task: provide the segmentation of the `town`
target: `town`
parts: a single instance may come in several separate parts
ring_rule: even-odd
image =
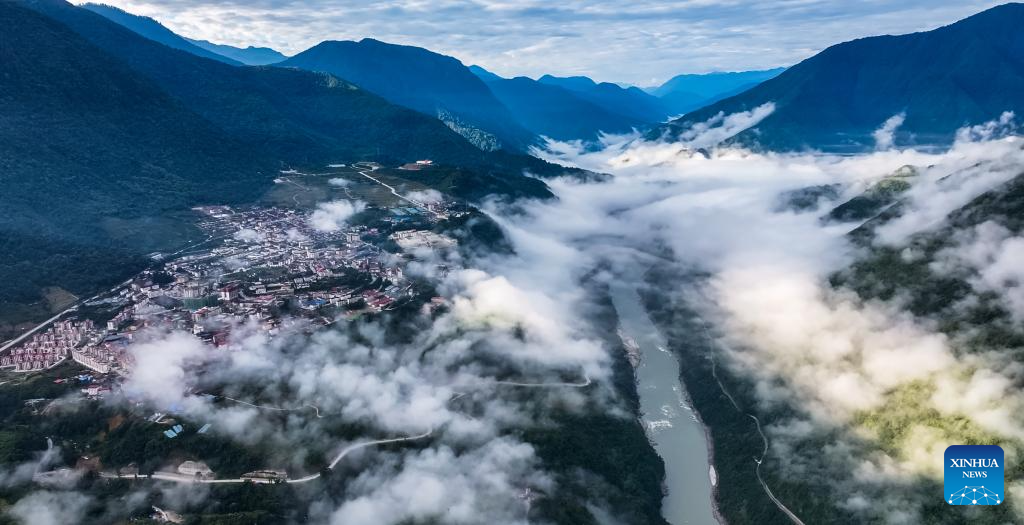
[[[273,335],[288,318],[303,318],[314,328],[369,313],[387,311],[416,294],[415,284],[402,269],[419,249],[446,250],[457,247],[456,239],[425,229],[408,228],[410,215],[429,225],[465,213],[464,207],[442,202],[423,204],[405,200],[401,206],[381,211],[380,227],[357,224],[326,228],[312,220],[315,213],[275,207],[255,207],[237,210],[224,205],[195,208],[201,218],[196,225],[207,235],[208,248],[196,247],[164,261],[164,254],[151,254],[157,264],[105,295],[87,301],[57,321],[14,344],[8,344],[0,358],[0,369],[22,372],[45,370],[70,359],[99,374],[126,375],[134,362],[130,348],[138,332],[149,329],[187,331],[212,347],[226,346],[232,328],[244,324],[255,325]],[[406,253],[397,254],[381,249],[384,242]],[[444,301],[437,297],[429,304],[436,306]]]

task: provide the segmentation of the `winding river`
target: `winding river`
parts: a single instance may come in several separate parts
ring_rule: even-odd
[[[639,353],[639,365],[635,370],[642,414],[642,421],[657,452],[664,461],[666,473],[665,485],[667,492],[662,505],[662,515],[671,525],[717,525],[712,498],[712,485],[715,475],[709,464],[707,440],[703,427],[690,407],[680,380],[680,363],[676,356],[666,349],[666,345],[642,305],[635,289],[625,284],[617,284],[612,287],[612,298],[619,317],[624,339]]]

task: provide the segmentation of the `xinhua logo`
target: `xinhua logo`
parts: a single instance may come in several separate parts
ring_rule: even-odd
[[[998,505],[1004,500],[1004,454],[1001,447],[993,445],[954,445],[947,448],[944,455],[944,482],[945,500],[952,505]]]

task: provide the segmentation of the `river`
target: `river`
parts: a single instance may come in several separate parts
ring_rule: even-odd
[[[680,363],[677,357],[666,349],[665,343],[642,305],[635,289],[625,284],[615,284],[612,288],[612,297],[625,338],[634,340],[639,350],[640,363],[636,370],[636,376],[643,422],[657,452],[664,461],[667,493],[662,504],[662,514],[671,525],[717,525],[712,498],[712,478],[716,477],[710,469],[706,436],[703,428],[687,401],[684,388],[680,379]]]

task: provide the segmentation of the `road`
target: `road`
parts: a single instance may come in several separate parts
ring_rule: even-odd
[[[494,381],[493,384],[511,386],[533,388],[556,388],[560,387],[573,388],[583,388],[588,386],[591,384],[591,380],[588,376],[584,376],[584,381],[579,383],[567,383],[563,382],[545,383],[526,383],[506,381]]]
[[[106,295],[111,294],[130,284],[135,277],[134,276],[118,284],[113,287],[88,298],[78,301],[72,305],[17,337],[4,344],[0,349],[0,354],[15,346],[42,329],[52,324],[58,320],[63,316],[76,310],[83,304],[97,299]],[[214,239],[214,236],[209,236],[205,239],[197,243],[189,243],[183,248],[164,257],[164,260],[177,255],[185,251],[204,244]],[[153,264],[148,268],[153,268]]]
[[[150,475],[124,475],[108,472],[100,472],[101,477],[111,479],[151,479],[181,483],[225,484],[250,482],[260,484],[268,484],[282,481],[286,483],[295,484],[307,483],[321,477],[320,473],[313,474],[299,478],[291,478],[283,480],[250,478],[197,479],[191,476],[170,472],[156,472]],[[359,442],[346,446],[329,463],[328,468],[332,469],[348,455],[357,450],[378,445],[418,440],[428,437],[433,433],[432,429],[421,434],[403,437]],[[496,381],[489,384],[520,387],[537,388],[553,387],[582,388],[589,386],[592,382],[588,376],[584,376],[584,381],[577,383],[525,383],[505,381]],[[299,408],[287,408],[254,404],[233,398],[222,396],[226,400],[260,409],[279,411],[292,411],[304,408],[313,408],[316,412],[317,417],[321,417],[318,407],[311,405],[305,405]],[[465,393],[458,393],[452,400],[462,397]]]
[[[297,484],[306,483],[317,479],[322,475],[318,473],[299,478],[291,478],[283,480],[254,478],[199,479],[192,476],[169,472],[156,472],[150,475],[124,475],[107,472],[101,472],[100,477],[110,479],[150,479],[180,483],[223,484],[230,484],[250,482],[257,484],[269,484],[283,481],[290,484]],[[360,449],[385,444],[418,440],[431,436],[433,429],[418,435],[360,442],[352,444],[342,449],[328,465],[331,470],[348,455]]]
[[[222,399],[228,400],[236,403],[252,407],[259,409],[277,411],[298,411],[307,408],[312,408],[315,412],[316,418],[323,418],[317,406],[311,404],[307,404],[297,408],[288,408],[263,405],[258,405],[244,401],[225,396],[218,396]]]
[[[411,204],[417,208],[430,213],[434,213],[428,210],[424,204],[410,199],[402,195],[393,187],[370,175],[370,173],[376,168],[372,168],[368,170],[364,169],[357,169],[357,172],[372,181],[388,189],[396,197]]]
[[[0,347],[0,354],[15,346],[42,329],[52,324],[58,320],[63,316],[76,310],[84,303],[97,299],[107,294],[112,293],[129,284],[132,279],[128,279],[112,288],[95,295],[86,299],[78,301],[71,306],[41,323]]]
[[[799,517],[794,513],[780,500],[775,496],[760,474],[760,468],[769,451],[769,441],[763,430],[759,419],[754,414],[744,413],[754,421],[758,432],[763,441],[764,446],[760,458],[754,458],[756,476],[765,493],[778,509],[782,512],[796,525],[805,525]],[[717,370],[712,348],[712,339],[705,322],[701,317],[696,318],[701,324],[707,345],[707,356],[712,365],[712,375],[722,392],[730,401],[737,411],[743,413],[736,401],[728,391],[718,377]]]

